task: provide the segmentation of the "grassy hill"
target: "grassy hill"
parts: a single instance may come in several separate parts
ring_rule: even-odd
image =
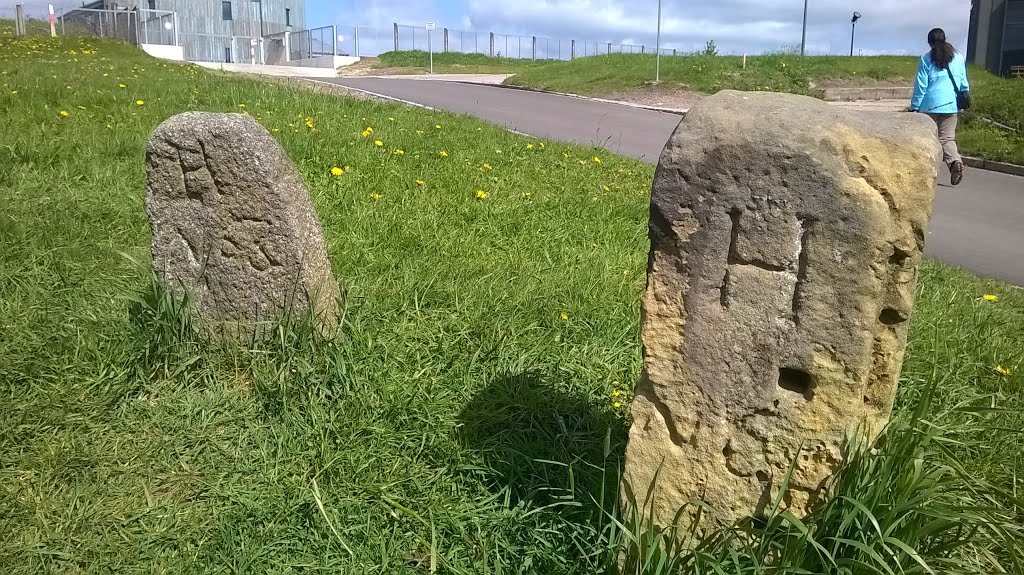
[[[647,252],[647,210],[653,167],[593,149],[527,139],[467,117],[322,94],[150,59],[130,46],[91,40],[13,39],[0,25],[0,105],[5,123],[0,149],[0,572],[16,573],[551,573],[613,573],[624,540],[614,502],[632,388],[642,367],[638,331]],[[867,574],[912,571],[922,560],[942,573],[1021,572],[1019,485],[1024,403],[1024,292],[930,261],[922,272],[894,428],[876,453],[863,452],[836,487],[844,498],[799,525],[783,516],[707,540],[699,554],[674,552],[679,572],[757,573],[839,572],[839,564]],[[345,283],[345,319],[338,332],[319,339],[293,323],[251,346],[225,347],[203,339],[149,275],[149,229],[143,209],[145,141],[160,121],[185,110],[248,113],[274,134],[302,172],[323,223],[334,273]]]

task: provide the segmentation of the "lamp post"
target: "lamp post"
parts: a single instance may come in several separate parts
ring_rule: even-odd
[[[854,53],[855,27],[857,22],[862,16],[859,12],[854,12],[851,21],[852,26],[851,33],[851,37],[850,56],[853,57]]]
[[[656,83],[660,83],[660,39],[661,17],[661,9],[662,1],[658,0],[657,23],[656,48]]]
[[[803,22],[802,27],[802,34],[800,54],[802,58],[805,54],[806,40],[807,25],[808,7],[808,0],[804,0]]]

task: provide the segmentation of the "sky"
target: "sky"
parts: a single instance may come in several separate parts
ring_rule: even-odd
[[[390,37],[392,22],[422,27],[427,20],[436,21],[439,28],[515,34],[565,40],[654,45],[657,16],[657,0],[306,0],[307,25],[374,26],[381,28],[381,45]],[[856,28],[856,51],[865,54],[918,54],[928,49],[925,40],[929,28],[942,27],[957,48],[965,51],[971,0],[809,0],[807,49],[810,54],[848,54],[853,11],[863,14]],[[714,40],[722,54],[753,54],[799,47],[803,6],[802,0],[662,0],[662,46],[687,51],[702,49],[707,41]],[[42,17],[46,12],[46,0],[23,0],[30,14]],[[12,13],[14,0],[0,0],[0,13]],[[80,1],[53,0],[58,7],[80,6]]]
[[[328,24],[390,27],[393,22],[421,26],[430,19],[439,27],[586,41],[655,45],[658,0],[307,0],[307,20],[311,26]],[[848,54],[853,11],[863,14],[856,30],[856,49],[865,53],[918,54],[927,50],[926,35],[931,28],[942,27],[956,47],[965,51],[971,0],[809,0],[807,50],[814,54]],[[799,47],[804,2],[800,0],[662,0],[662,45],[688,51],[703,48],[706,42],[713,39],[722,53],[755,53]]]

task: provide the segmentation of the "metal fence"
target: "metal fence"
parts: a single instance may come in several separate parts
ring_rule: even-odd
[[[201,34],[180,34],[180,40],[185,60],[197,62],[250,63],[260,63],[260,52],[258,48],[251,45],[251,37]]]
[[[337,48],[335,43],[336,29],[334,25],[290,33],[289,54],[290,60],[299,60],[324,56],[332,56],[337,55]]]
[[[575,58],[611,54],[656,54],[655,48],[643,45],[554,39],[552,38],[441,28],[431,32],[429,48],[438,53],[448,52],[472,54],[484,54],[495,57],[544,60],[569,60]],[[342,33],[338,40],[338,47],[347,55],[371,57],[390,51],[428,51],[428,31],[422,26],[395,24],[390,29],[368,26],[337,26]],[[660,54],[670,56],[680,54],[676,49],[665,48],[660,50]]]
[[[144,9],[132,10],[88,9],[80,8],[61,13],[57,19],[57,28],[60,35],[71,36],[84,35],[123,40],[134,44],[176,45],[178,28],[177,16],[174,12]]]

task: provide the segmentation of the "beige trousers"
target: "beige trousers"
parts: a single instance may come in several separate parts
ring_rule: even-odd
[[[927,114],[935,121],[938,131],[938,138],[942,147],[944,163],[948,166],[956,162],[962,162],[955,139],[958,120],[958,114],[932,114]]]

